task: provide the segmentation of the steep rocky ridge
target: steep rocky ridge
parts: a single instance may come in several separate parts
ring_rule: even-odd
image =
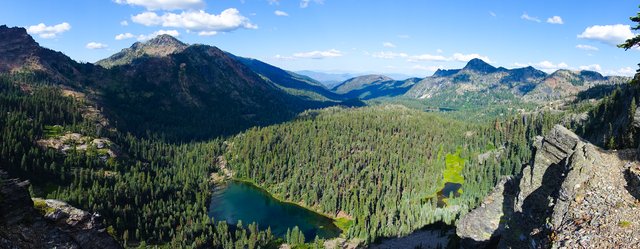
[[[627,248],[640,246],[639,236],[640,216],[637,194],[638,188],[632,179],[637,176],[632,169],[638,168],[635,150],[605,151],[583,140],[564,127],[557,125],[543,138],[538,136],[535,144],[536,152],[532,165],[526,166],[520,176],[511,183],[507,180],[501,181],[480,207],[461,218],[458,224],[457,234],[462,240],[462,248],[476,248],[486,246],[491,239],[500,248]]]
[[[107,249],[114,248],[122,248],[117,241],[107,233],[99,215],[90,213],[73,207],[61,201],[52,200],[31,199],[27,190],[29,182],[15,179],[6,179],[6,174],[0,170],[0,248],[103,248]],[[34,200],[36,205],[34,209]]]
[[[0,25],[0,73],[15,73],[25,71],[35,71],[47,76],[52,82],[67,84],[71,84],[78,81],[84,81],[84,83],[89,83],[93,82],[86,74],[90,73],[99,75],[101,70],[90,64],[77,63],[62,53],[41,47],[26,31],[26,29],[17,27],[10,28],[5,25]]]

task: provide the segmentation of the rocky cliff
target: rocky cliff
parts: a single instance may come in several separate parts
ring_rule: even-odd
[[[500,182],[480,207],[461,218],[458,224],[457,234],[462,239],[462,248],[481,248],[490,245],[503,248],[640,248],[640,205],[638,201],[639,167],[634,150],[612,151],[605,151],[583,140],[564,127],[557,125],[544,138],[538,137],[535,144],[536,152],[532,165],[525,167],[521,175],[512,181],[506,179]]]
[[[117,241],[107,233],[99,215],[90,213],[73,207],[61,201],[36,199],[32,200],[27,189],[29,182],[15,179],[6,179],[5,173],[0,170],[0,248],[103,248],[107,249],[114,248],[122,248]]]

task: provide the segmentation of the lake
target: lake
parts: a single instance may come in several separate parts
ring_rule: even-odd
[[[341,233],[340,229],[333,224],[333,220],[329,218],[294,204],[282,202],[274,198],[267,192],[251,184],[237,181],[233,181],[219,185],[214,189],[209,208],[209,216],[214,218],[216,221],[225,221],[231,225],[235,225],[240,219],[244,225],[256,222],[261,230],[271,227],[272,233],[276,236],[284,238],[288,229],[297,226],[304,234],[307,241],[313,241],[316,235],[322,238],[331,238],[336,237]]]

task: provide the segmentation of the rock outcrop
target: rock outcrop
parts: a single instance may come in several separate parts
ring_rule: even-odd
[[[484,246],[492,240],[497,239],[499,234],[503,232],[505,228],[504,218],[512,215],[512,210],[504,209],[505,205],[513,205],[512,201],[515,195],[514,191],[514,179],[510,177],[504,177],[498,183],[494,189],[484,200],[479,207],[473,210],[458,221],[456,232],[461,239],[461,246],[465,248],[476,248]]]
[[[462,238],[462,247],[467,248],[481,248],[487,245],[490,238],[498,238],[497,248],[640,248],[640,206],[638,201],[636,172],[639,167],[634,150],[612,151],[604,151],[585,141],[564,127],[557,125],[543,138],[538,136],[534,146],[536,150],[533,165],[525,167],[516,184],[509,185],[501,181],[483,205],[460,219],[457,234]],[[502,217],[496,225],[496,217]],[[502,198],[496,196],[503,191]]]
[[[122,248],[118,242],[107,233],[99,215],[90,213],[73,207],[61,201],[35,199],[36,208],[27,190],[29,182],[6,178],[4,173],[0,171],[0,248],[103,248],[107,249],[114,248]]]

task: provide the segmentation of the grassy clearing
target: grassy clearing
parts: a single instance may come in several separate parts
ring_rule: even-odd
[[[342,233],[346,233],[352,225],[353,224],[353,220],[343,217],[341,218],[336,218],[333,223],[340,229],[344,232]]]
[[[464,165],[465,161],[460,156],[460,152],[459,150],[454,154],[447,154],[445,158],[445,163],[446,167],[443,174],[444,176],[444,183],[450,182],[451,183],[455,183],[464,184],[464,178],[462,174],[463,168],[464,170]]]

